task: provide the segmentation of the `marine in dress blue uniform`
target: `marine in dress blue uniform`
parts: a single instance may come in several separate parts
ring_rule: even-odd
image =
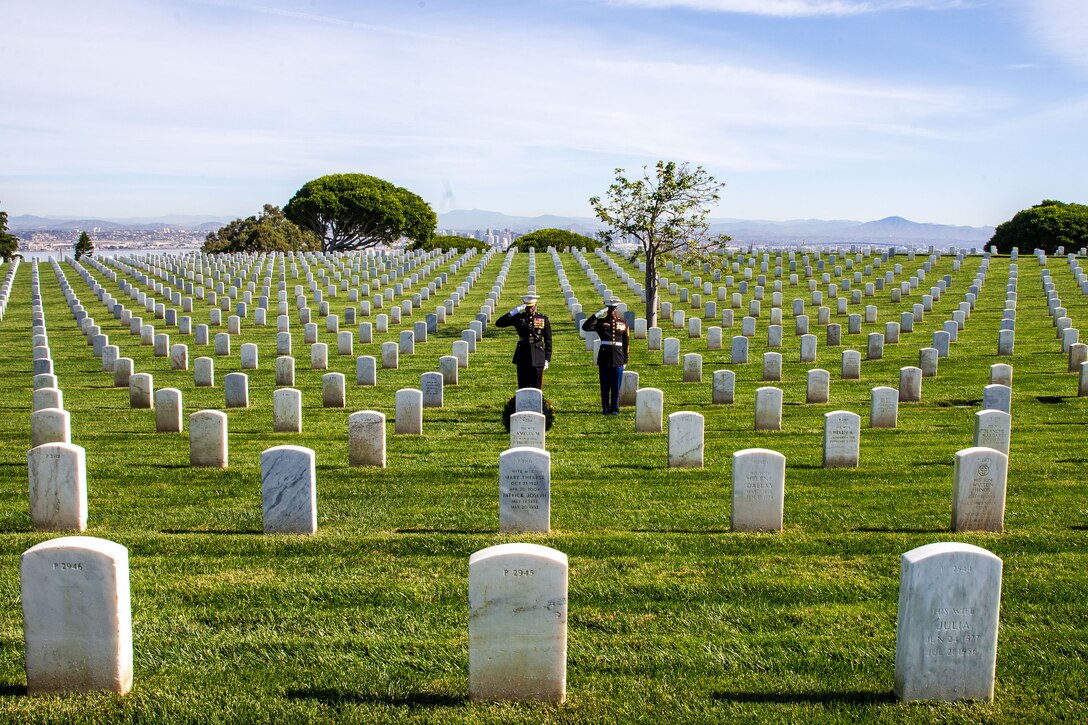
[[[596,332],[600,340],[600,345],[597,357],[602,411],[603,415],[619,415],[619,391],[621,386],[624,368],[628,360],[629,336],[628,327],[624,319],[617,314],[616,308],[622,302],[616,297],[612,297],[606,301],[605,308],[587,318],[582,325],[583,330]]]
[[[542,388],[543,373],[548,367],[552,354],[552,333],[548,317],[538,312],[536,306],[539,297],[531,293],[522,297],[522,303],[495,321],[495,327],[513,327],[517,332],[519,337],[512,360],[517,367],[518,388]]]

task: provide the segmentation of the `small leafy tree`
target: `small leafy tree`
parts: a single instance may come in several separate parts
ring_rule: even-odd
[[[311,231],[321,239],[323,251],[330,252],[360,249],[383,244],[391,245],[404,236],[420,244],[430,241],[437,225],[437,217],[429,205],[417,195],[382,179],[363,174],[332,174],[310,181],[300,188],[284,208],[287,218],[303,228]]]
[[[537,230],[521,236],[516,239],[511,246],[521,251],[527,251],[531,248],[541,252],[549,247],[560,249],[564,247],[592,247],[597,243],[594,239],[571,231],[555,228],[546,228]]]
[[[18,239],[15,235],[8,233],[8,213],[4,211],[0,211],[0,257],[6,262],[18,255]]]
[[[465,251],[474,248],[484,252],[491,248],[487,243],[475,239],[453,235],[444,235],[434,234],[429,241],[414,241],[409,248],[427,250],[456,248]]]
[[[82,256],[91,256],[94,251],[94,245],[86,231],[82,231],[74,247],[74,254],[77,262]]]
[[[623,168],[617,168],[615,181],[609,188],[605,198],[593,197],[589,200],[597,216],[607,227],[599,236],[607,244],[631,239],[638,242],[645,264],[646,321],[648,327],[656,326],[658,306],[657,264],[662,255],[675,255],[682,259],[695,259],[731,239],[723,235],[710,235],[707,217],[712,206],[718,202],[724,183],[718,181],[700,166],[693,169],[686,163],[658,161],[652,173],[644,165],[642,178],[629,181]]]
[[[207,235],[202,251],[206,253],[316,251],[321,249],[320,241],[314,233],[302,229],[287,219],[281,209],[277,206],[266,204],[260,215],[236,219],[218,230]]]
[[[1059,246],[1063,246],[1070,252],[1088,245],[1088,205],[1049,200],[1045,200],[1040,203],[1017,213],[1012,219],[997,226],[990,242],[1001,253],[1009,253],[1014,246],[1023,252],[1029,253],[1038,247],[1049,254],[1054,253]]]

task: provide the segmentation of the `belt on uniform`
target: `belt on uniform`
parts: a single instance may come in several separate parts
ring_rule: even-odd
[[[612,345],[618,347],[622,347],[624,343],[620,342],[604,341],[600,341],[601,346],[608,345]]]

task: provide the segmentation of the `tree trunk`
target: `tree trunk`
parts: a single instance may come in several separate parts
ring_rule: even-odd
[[[650,253],[646,253],[646,268],[644,280],[644,288],[646,300],[646,310],[645,315],[647,323],[647,329],[657,326],[658,298],[658,283],[656,271],[656,254]]]

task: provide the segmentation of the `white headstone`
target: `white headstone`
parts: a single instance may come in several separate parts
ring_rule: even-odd
[[[975,419],[973,443],[974,447],[983,447],[992,448],[1001,452],[1007,456],[1009,452],[1011,433],[1011,415],[1000,410],[984,410],[975,413]]]
[[[1005,454],[992,448],[982,447],[973,447],[958,451],[955,456],[952,515],[952,530],[957,532],[964,531],[1003,531],[1006,492],[1008,459]]]
[[[368,410],[354,413],[348,417],[348,457],[350,466],[374,466],[384,468],[386,464],[386,437],[385,416],[382,412]]]
[[[824,468],[856,468],[859,464],[860,434],[861,419],[859,415],[848,411],[835,411],[824,414],[824,431],[823,464]]]
[[[228,434],[226,414],[215,410],[203,410],[191,414],[189,418],[190,458],[192,467],[209,467],[226,468],[228,464]]]
[[[897,428],[898,412],[899,393],[897,389],[885,386],[880,386],[871,390],[870,423],[870,428]]]
[[[704,415],[693,412],[681,411],[668,415],[668,468],[702,468],[704,464]]]
[[[827,370],[817,368],[807,371],[806,390],[806,403],[814,404],[829,403],[829,396],[830,374]]]
[[[224,378],[224,386],[225,406],[228,408],[248,408],[249,404],[248,387],[248,376],[244,373],[237,372],[227,374]]]
[[[781,389],[769,386],[757,388],[755,398],[755,430],[781,430],[782,424],[782,411],[783,393]]]
[[[284,445],[266,449],[260,456],[263,526],[264,534],[314,534],[317,530],[317,515],[315,453],[312,449],[296,446]]]
[[[501,533],[536,532],[550,532],[550,453],[538,448],[520,447],[507,449],[499,457],[499,529]]]
[[[86,529],[88,512],[85,450],[69,443],[55,442],[40,445],[27,452],[31,524],[36,531],[55,531],[72,530],[81,532]]]
[[[71,436],[70,415],[68,411],[61,409],[41,409],[30,414],[31,440],[31,447],[37,447],[49,443],[71,443]]]
[[[529,447],[545,449],[546,418],[543,414],[529,411],[515,412],[510,417],[510,448],[523,447]]]
[[[156,432],[175,432],[180,433],[183,429],[183,415],[182,394],[179,389],[171,388],[163,388],[155,392],[155,406]]]
[[[133,659],[128,554],[127,548],[113,542],[89,536],[55,538],[41,543],[22,553],[20,565],[20,590],[23,612],[23,633],[28,693],[33,695],[99,691],[125,694],[132,686]]]
[[[394,434],[422,435],[423,416],[422,412],[423,408],[422,391],[415,389],[401,389],[396,392],[395,403],[395,421]]]
[[[566,555],[553,549],[533,544],[514,543],[494,546],[475,552],[469,560],[469,696],[472,701],[504,700],[561,703],[565,701],[566,671],[568,563]]]
[[[758,448],[736,451],[733,455],[731,526],[732,531],[781,531],[783,527],[785,456],[779,452]]]
[[[300,390],[289,388],[279,388],[273,391],[273,432],[281,432],[302,433],[302,395]]]
[[[542,390],[535,388],[519,388],[515,394],[515,412],[532,412],[543,413],[543,399]]]
[[[635,433],[661,433],[663,429],[663,393],[660,389],[652,388],[640,388],[636,393]]]
[[[974,700],[989,701],[993,699],[1002,572],[1002,560],[992,553],[970,544],[944,542],[921,546],[902,555],[897,624],[894,690],[899,699],[906,701],[925,700],[941,701]]]

